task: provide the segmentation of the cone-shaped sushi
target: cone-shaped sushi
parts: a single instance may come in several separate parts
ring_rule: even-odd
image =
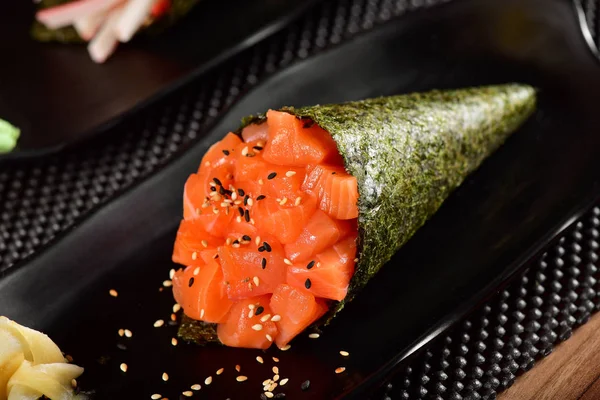
[[[189,177],[184,189],[184,214],[175,243],[173,260],[186,267],[176,272],[173,279],[174,295],[187,317],[179,330],[182,338],[198,342],[218,340],[231,347],[268,348],[273,342],[282,347],[313,323],[326,320],[325,315],[332,316],[344,306],[439,207],[449,194],[524,122],[535,109],[535,90],[527,85],[507,85],[386,97],[342,104],[272,110],[261,116],[247,118],[238,133],[230,133],[206,153],[197,172]]]

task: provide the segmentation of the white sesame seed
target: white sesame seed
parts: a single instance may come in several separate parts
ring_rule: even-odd
[[[254,286],[259,286],[259,278],[255,276],[254,278],[253,276],[253,283],[256,285]]]
[[[256,331],[261,331],[263,329],[263,325],[261,324],[256,324],[252,326],[252,329]]]
[[[273,341],[272,336],[268,334],[265,335],[265,336],[268,341],[271,342]]]
[[[250,223],[253,225],[255,225],[255,222],[253,218],[250,218]]]
[[[239,205],[243,203],[243,201],[239,199],[235,201],[234,202],[235,205]]]
[[[232,190],[232,192],[231,199],[235,201],[236,200],[238,196],[236,191],[234,190]]]
[[[316,339],[320,337],[320,334],[316,333],[312,333],[307,336],[312,339]]]
[[[210,181],[209,184],[209,186],[214,187],[216,187],[216,183],[214,181]]]
[[[286,351],[290,349],[291,347],[290,343],[289,345],[288,343],[287,345],[279,349],[282,351]]]
[[[191,397],[193,396],[193,392],[191,391],[186,391],[182,392],[182,395],[186,397]]]
[[[287,200],[288,200],[287,197],[283,197],[280,202],[279,204],[282,205],[286,204]]]
[[[232,240],[231,238],[227,238],[226,241],[226,245],[231,245],[232,241]]]
[[[279,368],[277,366],[273,366],[275,367],[272,367],[272,371],[274,374],[278,374],[279,372]]]
[[[118,335],[121,337],[125,336],[124,335],[124,331],[123,329],[119,329],[118,331]]]
[[[248,378],[245,376],[241,375],[237,377],[236,376],[236,381],[241,382],[243,382],[247,380]]]
[[[247,202],[248,206],[253,206],[253,202],[252,198],[248,198]]]
[[[293,265],[293,264],[289,259],[285,258],[284,259],[284,263],[288,265]]]
[[[133,336],[132,331],[128,330],[130,329],[125,329],[124,332],[125,337],[130,338]]]
[[[349,356],[349,352],[345,351],[341,350],[343,351],[338,352],[343,356],[345,357]]]
[[[245,146],[242,151],[242,153],[241,151],[242,156],[246,156],[248,153],[248,148],[249,147]]]
[[[220,375],[224,372],[224,368],[220,368],[216,371],[216,375]]]
[[[109,292],[110,296],[115,297],[115,298],[118,297],[118,292],[114,289],[110,289]]]
[[[289,380],[289,378],[285,378],[280,381],[280,386],[284,386]]]
[[[261,241],[261,237],[259,236],[258,235],[255,239],[255,244],[258,246],[259,245]]]
[[[200,316],[200,318],[203,318],[204,317],[205,311],[204,309],[201,309]]]
[[[241,366],[239,364],[235,366],[235,370],[238,372],[242,371],[241,370]]]
[[[176,314],[172,313],[170,317],[171,319],[171,321],[177,321],[177,317]]]
[[[218,214],[219,212],[220,211],[216,208],[214,208],[213,211],[214,214]]]
[[[302,198],[301,200],[301,197],[297,197],[295,200],[295,206],[298,206],[301,202]]]
[[[71,382],[72,389],[73,388],[77,388],[77,381],[76,379],[72,379]]]
[[[220,203],[221,207],[228,207],[228,203],[224,201],[223,203],[222,201],[221,205]]]
[[[121,371],[123,372],[127,372],[128,368],[127,364],[123,363],[121,363],[120,366]]]
[[[273,381],[276,382],[279,380],[280,377],[277,373],[275,376],[274,374]]]
[[[232,244],[232,247],[235,248],[239,248],[240,246],[240,244],[239,243],[236,243]]]
[[[258,362],[262,364],[264,363],[264,361],[262,357],[261,356],[257,356],[256,358],[257,362]]]
[[[210,161],[207,161],[203,164],[208,167],[210,166]]]
[[[262,382],[263,387],[264,386],[267,387],[273,382],[272,379],[268,379]]]
[[[345,371],[345,367],[338,367],[340,368],[336,368],[335,371],[336,374],[339,374]]]
[[[264,183],[263,179],[259,179],[258,183],[261,185],[265,184]]]
[[[158,400],[162,398],[162,395],[160,394],[153,394],[152,396],[151,394],[151,399],[156,400]]]
[[[250,311],[249,309],[248,316],[249,319],[253,317],[254,315],[254,311],[252,308]]]
[[[181,308],[180,304],[177,303],[173,305],[172,310],[175,314],[176,313],[181,310]]]
[[[172,346],[177,346],[178,342],[176,338],[172,338],[171,341]]]
[[[157,328],[162,327],[164,324],[164,320],[160,319],[156,321],[155,320],[154,327]]]
[[[210,206],[211,205],[207,202],[206,202],[202,204],[202,208],[206,208]]]
[[[297,172],[293,171],[289,170],[291,171],[287,171],[285,175],[288,177],[294,176],[296,173]]]
[[[271,321],[276,322],[280,321],[281,320],[281,316],[276,314],[277,315],[274,315],[271,319]]]
[[[279,362],[279,358],[275,357],[272,357],[272,360],[275,362]]]
[[[169,274],[169,278],[172,280],[174,278],[176,270],[175,272],[175,269],[170,269]]]
[[[360,259],[356,258],[355,257],[354,262],[358,262],[359,260]]]
[[[192,254],[192,260],[196,260],[197,258],[197,252],[194,251]]]
[[[257,145],[260,147],[264,147],[265,143],[264,141],[260,140],[257,142]]]
[[[267,391],[271,392],[275,390],[275,388],[279,385],[275,382],[274,382],[270,384],[267,390]]]
[[[195,391],[199,391],[201,389],[201,385],[199,384],[195,384],[191,386],[191,389]]]
[[[272,392],[267,391],[267,392],[264,393],[267,398],[273,398],[274,396]]]
[[[261,317],[260,321],[263,322],[263,323],[268,321],[271,316],[271,314],[267,314],[262,317]]]
[[[210,385],[212,382],[212,376],[210,376],[206,378],[205,381],[204,380],[205,385]]]
[[[250,304],[249,303],[248,308],[252,310],[253,308],[254,310],[255,306],[254,304]]]
[[[163,286],[166,287],[171,287],[172,285],[172,281],[170,280],[167,280],[163,281]]]
[[[167,381],[169,380],[169,376],[165,371],[162,375],[162,380],[166,382]]]

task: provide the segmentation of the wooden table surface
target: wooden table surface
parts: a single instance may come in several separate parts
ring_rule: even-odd
[[[529,371],[517,379],[514,385],[499,395],[497,400],[600,400],[600,313],[597,313],[585,324],[574,332],[573,336],[555,348],[554,352],[540,361]]]

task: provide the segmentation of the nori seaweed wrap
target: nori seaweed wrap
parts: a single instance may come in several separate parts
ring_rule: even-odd
[[[401,95],[347,103],[296,108],[284,107],[280,111],[295,116],[307,129],[315,124],[330,134],[337,146],[346,172],[355,178],[358,190],[358,214],[357,255],[354,272],[344,297],[327,303],[329,312],[320,314],[317,324],[326,323],[352,299],[394,254],[437,210],[448,196],[533,113],[536,103],[536,93],[532,87],[520,83],[494,86]],[[186,317],[178,333],[183,339],[200,343],[215,340],[217,331],[213,325]],[[237,135],[244,135],[244,129],[266,125],[267,115],[245,117]],[[263,347],[240,342],[239,347]],[[174,260],[186,265],[182,260],[174,255]],[[311,283],[307,278],[306,289],[311,289]]]

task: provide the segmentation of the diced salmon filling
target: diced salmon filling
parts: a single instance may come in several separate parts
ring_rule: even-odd
[[[219,340],[227,346],[266,349],[273,343],[282,348],[327,312],[330,302],[344,300],[355,269],[358,207],[357,179],[345,171],[342,158],[332,137],[312,121],[300,119],[291,114],[272,110],[267,113],[267,122],[245,127],[240,136],[230,133],[224,139],[212,146],[203,158],[198,171],[189,177],[184,188],[183,216],[173,250],[173,261],[186,266],[175,273],[173,280],[174,296],[188,317],[217,324]]]

